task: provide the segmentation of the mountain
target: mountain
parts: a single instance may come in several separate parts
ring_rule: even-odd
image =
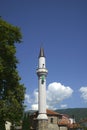
[[[87,108],[70,108],[66,109],[58,109],[55,111],[62,114],[66,114],[70,116],[70,117],[74,117],[76,121],[77,122],[78,122],[84,119],[87,119]]]

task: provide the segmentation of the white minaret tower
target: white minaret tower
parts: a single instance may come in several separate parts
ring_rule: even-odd
[[[38,87],[39,91],[38,98],[38,105],[39,113],[37,119],[40,120],[47,120],[48,118],[46,114],[46,78],[48,71],[46,68],[45,60],[44,49],[42,48],[41,47],[39,57],[39,61],[38,68],[36,72],[38,76]]]

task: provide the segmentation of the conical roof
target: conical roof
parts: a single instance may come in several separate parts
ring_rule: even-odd
[[[44,49],[42,48],[40,48],[39,58],[40,57],[45,57],[44,53]]]

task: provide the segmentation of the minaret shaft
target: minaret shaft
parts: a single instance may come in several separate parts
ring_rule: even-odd
[[[46,67],[45,64],[45,57],[40,57],[39,60],[39,68],[45,68]]]
[[[42,77],[40,77],[39,80],[39,96],[38,94],[39,102],[38,103],[39,107],[38,105],[39,109],[39,113],[42,114],[46,113],[46,87],[45,89],[46,84],[46,80],[44,78],[44,84],[40,83],[42,82]]]
[[[48,118],[46,114],[46,78],[48,71],[46,68],[46,66],[45,61],[46,63],[45,59],[44,52],[43,48],[40,49],[39,60],[37,72],[38,78],[38,91],[39,89],[38,98],[38,104],[39,114],[37,118],[38,119],[40,120],[45,119],[47,120]]]

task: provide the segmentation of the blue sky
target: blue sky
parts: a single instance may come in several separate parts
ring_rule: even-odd
[[[46,65],[49,72],[47,78],[47,107],[51,109],[59,108],[70,108],[87,107],[87,0],[11,0],[5,1],[7,0],[0,0],[0,15],[3,19],[16,26],[19,26],[23,35],[23,42],[24,43],[17,45],[17,53],[16,55],[19,60],[18,70],[21,77],[21,82],[25,85],[26,89],[25,100],[25,104],[27,105],[26,109],[36,109],[37,107],[38,83],[38,79],[36,74],[36,70],[38,63],[38,58],[40,47],[43,46],[45,51],[46,59]]]

